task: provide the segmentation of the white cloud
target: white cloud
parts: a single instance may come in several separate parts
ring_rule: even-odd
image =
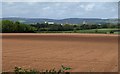
[[[116,3],[110,2],[112,3],[106,2],[107,3],[103,2],[98,3],[100,2],[56,2],[52,3],[48,2],[47,3],[43,2],[42,4],[42,2],[38,3],[34,2],[29,3],[27,2],[17,2],[12,5],[7,4],[9,3],[4,3],[3,6],[3,10],[4,14],[3,15],[4,17],[13,16],[28,17],[39,17],[43,18],[41,17],[50,18],[59,18],[57,19],[62,18],[73,17],[77,18],[84,17],[95,17],[106,18],[113,17],[117,16],[117,8],[119,8],[115,6],[117,6],[117,1]],[[37,4],[34,4],[35,3]],[[12,12],[9,12],[10,11]],[[107,11],[109,12],[106,12]]]
[[[117,11],[115,9],[111,9],[112,12]]]
[[[79,6],[81,8],[85,10],[85,11],[89,11],[94,10],[92,9],[96,6],[95,5],[94,3],[91,3],[87,4],[83,4]]]
[[[89,4],[85,6],[85,10],[88,11],[94,10],[93,9],[95,5],[96,4]]]
[[[2,4],[0,2],[0,19],[2,16]]]
[[[14,2],[5,2],[10,5],[14,4]]]
[[[60,6],[61,4],[60,3],[56,3],[55,6]]]
[[[84,5],[80,5],[81,9],[82,8],[86,7]]]
[[[43,10],[47,10],[51,8],[48,6],[46,7],[44,7]]]
[[[19,0],[3,0],[3,2],[118,2],[120,0],[21,0],[23,1]]]
[[[27,2],[27,4],[32,5],[36,4],[38,2]]]

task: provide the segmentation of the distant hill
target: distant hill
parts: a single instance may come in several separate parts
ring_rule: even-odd
[[[117,23],[117,19],[107,19],[93,18],[71,18],[61,19],[57,20],[59,19],[54,19],[40,18],[20,18],[14,17],[11,17],[7,18],[0,18],[1,21],[2,19],[5,20],[18,21],[20,21],[22,23],[26,23],[30,24],[37,23],[41,23],[47,21],[48,22],[52,22],[64,24],[66,23],[73,24],[80,24],[84,22],[89,23],[94,23],[98,24],[107,23]]]

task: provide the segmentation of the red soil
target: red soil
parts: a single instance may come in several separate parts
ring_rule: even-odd
[[[21,34],[3,34],[2,43],[2,57],[3,61],[2,65],[3,71],[13,71],[14,67],[16,66],[20,66],[20,67],[36,69],[40,71],[46,69],[57,68],[57,69],[61,67],[61,65],[68,66],[72,67],[72,70],[69,71],[74,72],[90,72],[88,71],[97,72],[114,72],[118,71],[118,37],[117,35],[103,34],[30,34],[32,33],[28,34],[23,33]]]

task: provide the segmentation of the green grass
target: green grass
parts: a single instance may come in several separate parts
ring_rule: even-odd
[[[14,68],[14,72],[12,73],[17,74],[62,74],[60,73],[64,74],[62,73],[67,74],[68,74],[70,73],[65,71],[67,71],[72,69],[72,68],[61,65],[61,68],[57,70],[54,68],[49,70],[45,70],[41,72],[34,69],[25,69],[20,67],[16,67]],[[2,72],[2,74],[7,74],[7,72]]]
[[[77,30],[76,33],[99,33],[99,34],[110,34],[111,33],[111,34],[118,34],[113,32],[114,30],[119,30],[115,28],[114,29],[90,29],[90,30]],[[113,33],[112,33],[113,32]]]
[[[120,32],[112,32],[115,30],[119,30],[116,28],[106,28],[102,29],[93,29],[85,30],[81,30],[67,31],[46,31],[36,32],[39,33],[90,33],[103,34],[120,34]]]

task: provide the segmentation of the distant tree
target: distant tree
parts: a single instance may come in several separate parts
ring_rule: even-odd
[[[14,31],[13,26],[14,23],[11,21],[7,20],[3,20],[2,23],[2,31],[5,32],[13,32]]]
[[[74,29],[73,25],[65,24],[64,26],[63,24],[63,29],[66,31],[74,30]]]
[[[2,21],[0,21],[0,33],[2,33]]]
[[[98,27],[96,26],[99,26],[94,24],[92,25],[91,25],[90,29],[97,29]]]
[[[85,24],[84,24],[80,26],[81,31],[82,30],[91,29],[90,26],[91,25]]]
[[[34,32],[35,31],[35,27],[29,26],[31,25],[23,24],[21,23],[17,21],[18,22],[15,22],[7,20],[2,20],[2,32],[5,33],[19,33],[30,32]]]
[[[52,24],[54,25],[49,25],[49,30],[52,31],[62,31],[63,30],[63,26],[59,24]]]

